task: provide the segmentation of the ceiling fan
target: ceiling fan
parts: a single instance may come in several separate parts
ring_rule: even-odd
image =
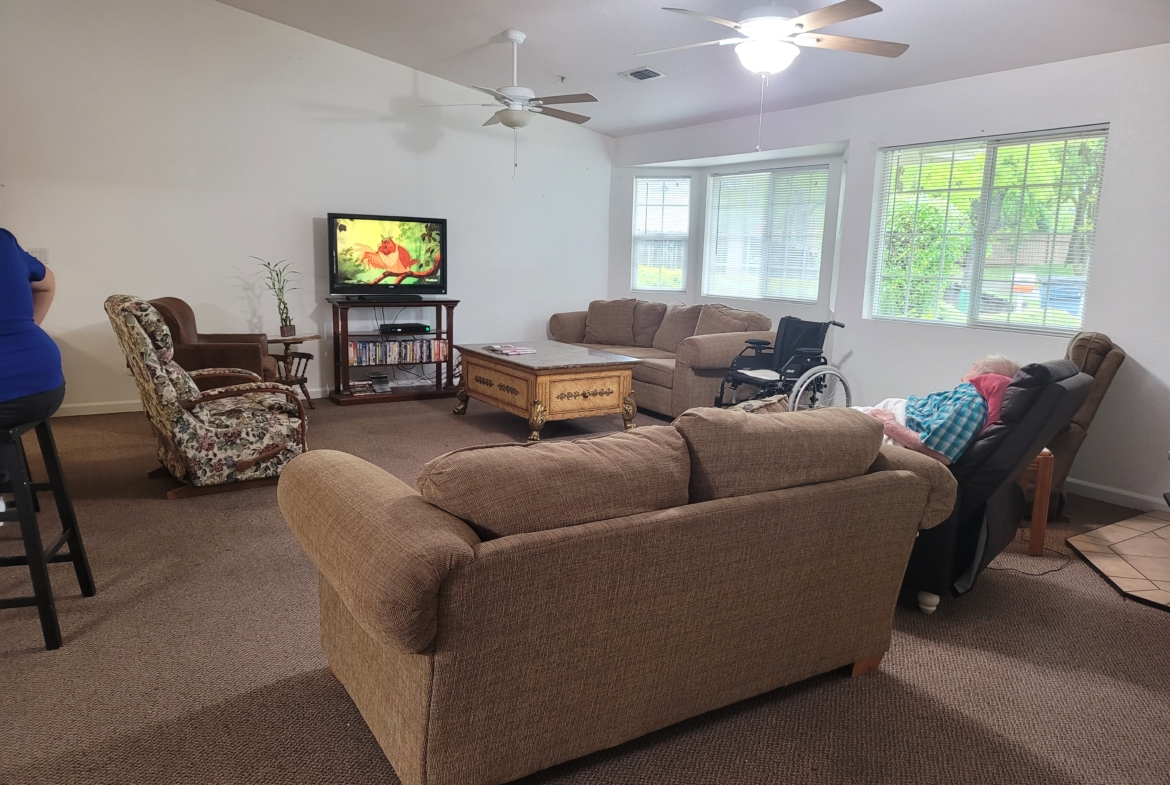
[[[596,102],[596,96],[586,93],[537,97],[532,89],[519,86],[517,80],[518,46],[526,40],[525,33],[515,30],[505,30],[504,35],[512,45],[513,52],[512,65],[512,85],[495,89],[473,86],[473,88],[494,98],[497,103],[432,105],[428,106],[467,106],[500,107],[483,125],[501,124],[509,128],[515,129],[527,126],[535,113],[578,124],[585,123],[590,117],[550,107],[549,104],[562,104]]]
[[[739,36],[640,53],[641,56],[713,45],[735,45],[736,54],[745,68],[757,74],[775,74],[788,67],[800,52],[799,47],[822,48],[895,58],[910,48],[905,44],[812,32],[828,26],[882,11],[881,7],[868,0],[846,0],[802,15],[794,9],[781,6],[762,6],[749,8],[740,15],[739,21],[727,20],[680,8],[664,8],[664,10],[700,18],[735,30]]]

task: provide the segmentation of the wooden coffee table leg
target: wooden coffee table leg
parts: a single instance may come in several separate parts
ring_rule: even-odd
[[[457,403],[453,409],[453,413],[457,415],[462,415],[466,413],[468,404],[469,397],[467,391],[466,386],[461,384],[457,389],[456,395]]]
[[[629,430],[636,427],[634,421],[637,411],[637,407],[634,398],[634,394],[632,391],[623,399],[622,406],[622,414],[625,430]]]
[[[546,421],[546,406],[539,400],[533,400],[528,422],[532,430],[528,438],[528,442],[536,442],[540,441],[540,432]]]
[[[1045,448],[1034,462],[1037,467],[1028,552],[1030,556],[1043,556],[1044,550],[1049,503],[1054,463],[1053,455]]]

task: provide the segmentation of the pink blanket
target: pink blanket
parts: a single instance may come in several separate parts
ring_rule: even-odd
[[[1002,402],[1004,391],[1012,379],[1002,375],[990,373],[973,377],[968,380],[977,390],[986,402],[988,409],[988,415],[982,430],[999,421]]]

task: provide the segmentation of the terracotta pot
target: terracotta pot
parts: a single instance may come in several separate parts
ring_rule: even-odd
[[[295,325],[280,325],[280,335],[283,337],[292,337],[296,335],[296,329]]]

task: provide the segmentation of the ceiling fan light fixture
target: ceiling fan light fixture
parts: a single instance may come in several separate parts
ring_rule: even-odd
[[[532,118],[532,113],[524,109],[518,109],[506,108],[498,111],[496,115],[502,125],[513,129],[526,127],[530,122]]]
[[[750,38],[758,40],[778,41],[794,32],[789,20],[796,18],[799,14],[795,9],[779,6],[762,6],[748,9],[743,13],[739,22],[741,32]]]
[[[799,48],[794,44],[782,41],[749,40],[735,45],[735,51],[742,65],[749,71],[759,74],[773,74],[781,72],[790,66],[799,53]]]

